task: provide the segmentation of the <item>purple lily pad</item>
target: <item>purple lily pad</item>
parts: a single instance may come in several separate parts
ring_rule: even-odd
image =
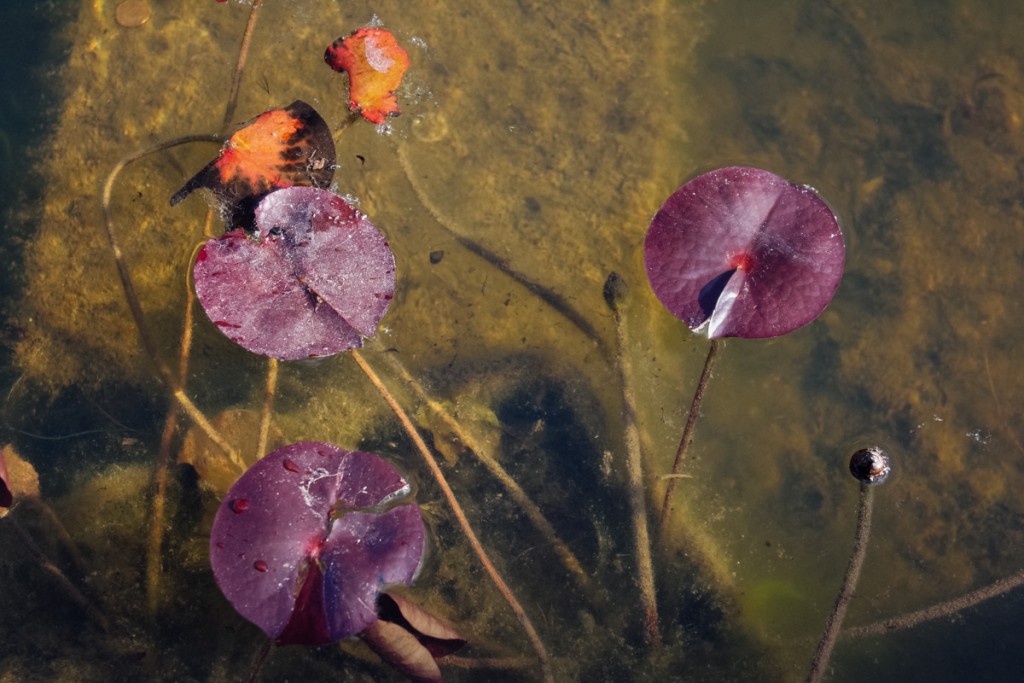
[[[665,307],[695,331],[706,325],[709,338],[731,337],[760,338],[784,335],[816,319],[832,299],[843,275],[845,247],[838,220],[823,199],[811,187],[794,184],[768,171],[746,167],[728,167],[706,173],[688,182],[671,195],[651,222],[644,244],[646,272],[653,291]]]
[[[236,482],[218,509],[211,532],[210,561],[219,587],[238,612],[280,644],[321,645],[360,633],[376,620],[376,597],[385,586],[412,583],[423,561],[426,535],[418,505],[400,502],[411,490],[407,482],[390,464],[375,455],[315,442],[302,442],[280,448],[261,459]]]
[[[251,237],[239,228],[205,244],[198,254],[194,270],[196,295],[209,317],[225,335],[249,351],[284,360],[326,356],[361,346],[363,337],[372,337],[395,292],[395,259],[385,239],[365,215],[331,192],[313,187],[291,187],[271,192],[256,208],[256,233]]]

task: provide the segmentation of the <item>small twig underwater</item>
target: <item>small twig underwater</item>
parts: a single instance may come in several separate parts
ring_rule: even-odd
[[[667,530],[669,517],[672,510],[672,499],[678,483],[687,452],[692,441],[697,420],[699,416],[703,400],[721,342],[717,339],[712,339],[702,372],[688,413],[687,420],[676,454],[671,473],[668,477],[663,504],[659,511],[658,524],[660,534],[665,534]]]
[[[632,511],[637,577],[645,615],[644,624],[645,638],[648,645],[659,648],[661,639],[649,529],[642,455],[636,419],[635,398],[631,381],[632,373],[629,368],[627,327],[623,320],[622,308],[626,294],[627,285],[618,274],[613,272],[608,277],[604,287],[604,297],[615,318],[619,352],[620,382],[623,392],[624,436],[629,487],[629,500]]]
[[[866,448],[853,453],[850,464],[851,473],[861,482],[857,524],[854,546],[842,584],[811,663],[811,667],[805,683],[819,683],[823,678],[833,650],[838,639],[846,612],[857,585],[868,547],[873,503],[873,486],[884,482],[890,471],[888,456],[879,448]]]
[[[407,414],[398,403],[377,374],[358,351],[353,349],[350,353],[357,364],[387,403],[423,458],[451,508],[468,542],[489,576],[517,618],[532,644],[540,663],[544,680],[550,682],[554,681],[550,657],[542,640],[525,611],[490,559],[486,551],[473,530],[463,510],[439,465]]]

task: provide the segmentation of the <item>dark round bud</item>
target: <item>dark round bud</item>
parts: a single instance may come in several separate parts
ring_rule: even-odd
[[[871,485],[883,483],[889,475],[891,470],[889,458],[883,450],[877,447],[869,447],[857,451],[851,456],[850,465],[850,471],[855,478],[862,483]]]

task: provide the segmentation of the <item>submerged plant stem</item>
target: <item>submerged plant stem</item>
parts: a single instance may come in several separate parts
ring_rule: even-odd
[[[544,644],[525,611],[499,573],[470,525],[469,521],[441,469],[409,417],[390,392],[376,373],[357,350],[352,350],[351,355],[357,364],[387,403],[420,453],[445,497],[468,542],[489,576],[519,621],[532,644],[540,662],[544,680],[550,682],[554,681],[550,658]]]
[[[254,29],[259,15],[259,11],[262,5],[262,0],[253,0],[246,26],[244,30],[233,74],[222,127],[222,131],[227,131],[233,122],[241,83]]]
[[[254,462],[262,458],[266,451],[272,414],[278,379],[279,368],[280,362],[275,358],[270,358],[268,363],[265,393],[261,413],[259,437]]]
[[[49,560],[25,529],[14,518],[8,517],[3,520],[18,536],[22,546],[35,558],[41,569],[52,577],[61,588],[67,597],[75,604],[103,631],[108,631],[108,623],[106,618],[93,603],[88,600],[81,592],[53,562]]]
[[[843,620],[856,587],[866,554],[869,539],[873,502],[873,489],[870,484],[861,483],[857,525],[853,551],[840,589],[813,658],[810,670],[805,683],[819,683],[823,678],[833,650],[839,636]]]
[[[408,182],[419,202],[434,221],[440,227],[465,249],[493,266],[538,298],[565,318],[584,335],[595,342],[603,351],[607,352],[604,341],[591,324],[572,304],[557,292],[535,281],[516,270],[502,257],[475,241],[456,232],[444,218],[431,199],[415,179],[410,165],[401,145],[396,142],[393,147]]]
[[[875,635],[883,635],[896,630],[911,628],[927,621],[951,616],[985,601],[1003,594],[1024,584],[1024,570],[982,588],[941,603],[919,610],[871,624],[842,631],[842,638],[858,638]]]
[[[622,306],[626,288],[625,282],[615,272],[607,278],[604,289],[605,300],[614,313],[619,351],[619,368],[623,399],[624,440],[629,488],[629,497],[634,535],[637,579],[643,605],[645,638],[648,645],[658,648],[661,644],[660,626],[657,608],[656,591],[650,540],[642,455],[636,419],[635,396],[631,381],[632,374],[628,354],[628,331],[622,315]]]
[[[667,531],[668,522],[672,509],[672,500],[686,456],[689,447],[692,441],[697,420],[699,416],[703,400],[720,345],[719,339],[712,339],[702,372],[688,413],[687,420],[675,457],[671,474],[667,481],[667,485],[663,502],[658,519],[659,532],[664,535]]]
[[[177,384],[167,365],[162,362],[156,350],[156,345],[145,322],[144,315],[119,243],[114,232],[111,208],[111,198],[114,185],[122,170],[130,164],[152,154],[191,142],[222,142],[221,136],[212,135],[190,135],[159,143],[128,156],[118,162],[105,181],[102,194],[102,203],[106,235],[116,264],[126,300],[142,342],[143,349],[180,406],[195,423],[234,463],[244,470],[244,464],[236,450],[227,443]]]
[[[456,437],[491,473],[506,489],[513,500],[523,511],[537,529],[547,540],[573,577],[585,588],[589,585],[589,576],[567,544],[560,538],[554,528],[537,506],[515,480],[489,452],[469,433],[465,431],[444,405],[430,397],[420,383],[415,380],[401,362],[391,353],[383,355],[407,386],[433,411]]]

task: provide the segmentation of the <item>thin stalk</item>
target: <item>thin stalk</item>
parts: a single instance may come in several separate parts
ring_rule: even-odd
[[[614,314],[619,352],[620,384],[622,388],[623,402],[624,440],[631,512],[635,548],[637,580],[643,606],[645,639],[648,645],[656,648],[661,646],[661,640],[646,502],[646,489],[643,471],[643,460],[636,418],[636,401],[631,381],[632,375],[628,352],[628,329],[623,319],[622,306],[626,291],[626,284],[616,273],[612,273],[605,282],[604,297]]]
[[[537,506],[515,480],[489,452],[469,433],[465,431],[444,405],[430,397],[420,383],[415,380],[397,357],[393,354],[388,353],[383,356],[392,366],[402,380],[413,392],[445,425],[452,432],[462,445],[472,453],[490,472],[506,490],[510,496],[536,528],[546,539],[565,566],[582,587],[586,588],[589,584],[589,576],[567,544],[561,539],[554,528]]]
[[[154,486],[153,508],[147,557],[147,603],[150,614],[156,614],[161,600],[160,587],[163,566],[162,559],[162,543],[164,535],[164,518],[166,506],[166,493],[174,435],[177,431],[180,408],[176,403],[169,406],[165,418],[165,424],[161,439],[159,454],[154,474]],[[192,338],[192,326],[195,297],[190,286],[186,286],[186,304],[181,341],[179,345],[179,357],[176,389],[183,389],[186,384]],[[207,223],[209,223],[212,211],[207,212]]]
[[[868,625],[849,629],[842,632],[842,638],[858,638],[875,635],[883,635],[896,630],[911,628],[927,621],[951,616],[963,610],[1003,594],[1024,584],[1024,570],[982,588],[941,603],[919,610]]]
[[[159,608],[161,597],[160,587],[163,567],[162,560],[162,543],[164,535],[164,521],[166,505],[166,493],[171,447],[178,423],[178,412],[177,405],[169,406],[161,439],[158,462],[154,473],[152,511],[147,557],[147,606],[150,614],[156,614]]]
[[[36,512],[44,517],[53,530],[55,530],[56,535],[77,571],[83,575],[86,574],[86,562],[70,534],[57,514],[50,505],[37,496],[29,496],[21,499],[18,507],[32,508]]]
[[[273,645],[273,641],[267,637],[257,653],[251,666],[250,671],[246,679],[246,683],[254,683],[259,677],[263,667]]]
[[[335,129],[332,134],[334,139],[336,144],[342,133],[350,127],[361,118],[361,114],[357,111],[350,111],[346,117],[342,121]]]
[[[667,532],[668,520],[672,511],[672,501],[688,449],[692,441],[696,424],[707,387],[720,345],[719,339],[712,339],[702,372],[698,382],[688,415],[686,424],[677,450],[671,474],[668,478],[664,499],[659,515],[658,523],[659,531],[663,535]]]
[[[68,598],[77,606],[103,631],[108,631],[108,623],[106,618],[93,603],[86,598],[82,593],[52,561],[47,558],[31,536],[16,520],[9,516],[2,522],[9,526],[16,534],[21,542],[22,547],[26,548],[38,563],[41,568],[54,579]]]
[[[439,465],[409,417],[401,407],[377,374],[356,349],[350,352],[357,364],[387,403],[422,456],[448,503],[468,542],[489,576],[517,618],[531,642],[540,662],[544,680],[550,682],[554,681],[550,658],[544,644],[525,611],[499,573],[472,528],[463,510]]]
[[[117,267],[124,294],[141,340],[143,349],[157,370],[161,378],[179,405],[194,422],[236,464],[243,468],[241,459],[235,449],[227,443],[192,402],[176,384],[175,378],[157,353],[155,342],[145,322],[144,315],[119,243],[114,232],[112,215],[110,206],[113,187],[121,171],[130,164],[152,154],[191,142],[222,142],[221,136],[213,135],[190,135],[159,143],[127,156],[118,162],[105,181],[102,194],[105,232]]]
[[[254,29],[259,15],[259,11],[262,5],[262,0],[253,0],[246,26],[244,30],[233,74],[222,127],[222,131],[227,131],[233,123],[241,82],[245,67]]]
[[[603,351],[607,352],[604,340],[596,331],[591,323],[564,297],[550,288],[537,282],[516,270],[502,257],[475,241],[462,235],[451,228],[436,206],[414,177],[411,167],[400,143],[395,142],[394,147],[396,154],[407,180],[417,199],[436,224],[447,233],[465,249],[493,266],[538,298],[565,318],[584,335],[595,342]]]
[[[270,425],[276,393],[280,362],[275,358],[270,358],[268,363],[266,385],[263,404],[261,412],[260,427],[258,443],[254,461],[258,461],[265,453],[269,436]]]
[[[869,539],[873,502],[873,489],[870,484],[861,483],[857,526],[853,551],[840,589],[813,658],[810,670],[805,681],[809,683],[819,683],[823,678],[833,650],[838,639],[846,612],[855,590],[866,554]]]

